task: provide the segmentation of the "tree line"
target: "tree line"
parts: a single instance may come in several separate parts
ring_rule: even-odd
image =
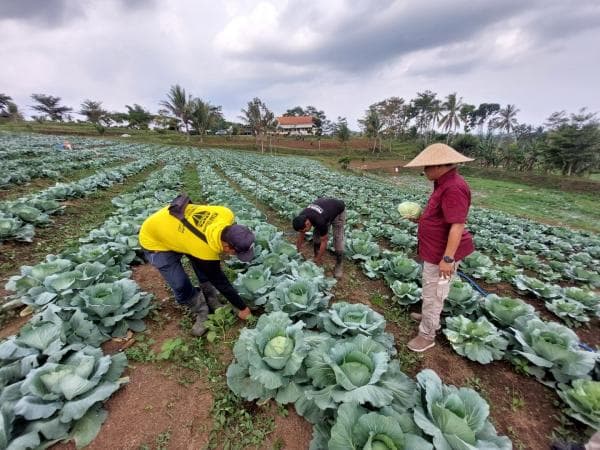
[[[518,117],[519,109],[512,104],[502,106],[498,103],[469,104],[455,93],[449,94],[443,99],[430,90],[425,90],[409,100],[393,96],[370,105],[358,122],[362,134],[368,138],[371,152],[391,151],[396,141],[416,141],[420,149],[434,141],[445,141],[467,155],[476,158],[481,165],[521,171],[537,170],[559,172],[565,175],[582,175],[597,171],[600,167],[600,127],[595,113],[582,109],[576,113],[554,112],[541,127],[520,123]],[[173,85],[159,105],[158,114],[153,114],[140,104],[126,105],[126,112],[107,112],[100,101],[84,100],[78,112],[102,134],[106,128],[114,125],[147,130],[151,122],[158,132],[170,130],[199,135],[201,143],[208,130],[227,129],[228,134],[248,133],[255,136],[257,145],[263,152],[277,126],[276,116],[260,98],[252,98],[240,112],[239,122],[228,122],[224,119],[221,107],[189,94],[181,85]],[[345,117],[339,117],[334,121],[329,120],[323,111],[311,105],[304,107],[296,106],[287,110],[283,116],[312,116],[315,136],[335,136],[345,148],[353,133]],[[73,108],[62,105],[60,97],[43,94],[31,94],[34,104],[29,107],[38,114],[31,117],[39,121],[63,121],[72,119]],[[0,93],[0,118],[17,121],[23,119],[23,115],[10,96]]]

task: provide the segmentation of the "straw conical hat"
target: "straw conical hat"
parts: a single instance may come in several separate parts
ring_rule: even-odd
[[[474,159],[466,157],[449,146],[442,143],[436,143],[428,146],[411,161],[403,167],[418,167],[439,165],[459,163],[473,161]]]

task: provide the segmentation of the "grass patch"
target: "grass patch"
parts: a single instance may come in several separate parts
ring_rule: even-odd
[[[582,194],[565,192],[555,189],[535,187],[510,181],[505,181],[468,177],[467,179],[473,191],[473,205],[499,210],[514,215],[554,225],[568,226],[600,233],[600,211],[597,207],[597,198],[589,194]]]

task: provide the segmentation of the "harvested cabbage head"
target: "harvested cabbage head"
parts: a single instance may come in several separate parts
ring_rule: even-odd
[[[402,218],[409,219],[418,219],[421,214],[421,206],[415,202],[406,201],[399,204],[397,209],[400,214]]]

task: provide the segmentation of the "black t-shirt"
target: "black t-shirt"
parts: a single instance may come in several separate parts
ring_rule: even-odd
[[[300,213],[308,218],[314,228],[314,233],[319,236],[327,235],[329,226],[330,226],[335,218],[345,210],[345,204],[343,201],[333,198],[318,198]]]

